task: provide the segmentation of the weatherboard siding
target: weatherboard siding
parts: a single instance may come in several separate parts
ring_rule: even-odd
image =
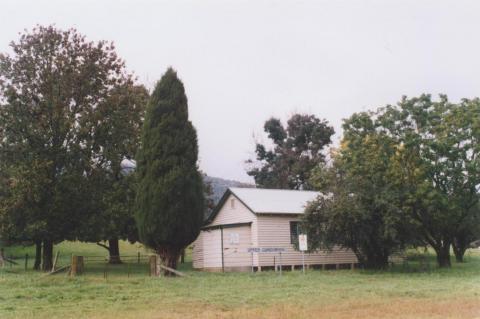
[[[242,226],[238,227],[226,228],[223,230],[224,244],[224,265],[227,270],[231,267],[251,267],[252,261],[250,252],[248,254],[248,248],[252,246],[251,227],[249,226]],[[232,234],[234,237],[238,236],[238,242],[232,242],[231,238]]]
[[[240,201],[235,196],[230,195],[225,202],[212,222],[206,226],[215,226],[228,225],[242,223],[251,223],[251,225],[223,228],[224,252],[224,265],[227,271],[229,267],[251,267],[252,257],[247,248],[258,245],[257,234],[256,216]],[[221,230],[217,228],[218,229],[202,230],[200,234],[193,245],[193,268],[209,270],[207,269],[221,270],[222,265],[221,252]],[[230,244],[229,237],[231,233],[238,233],[240,240],[239,244]],[[254,263],[258,263],[258,256],[254,256]],[[231,206],[231,199],[235,200],[234,207]]]
[[[224,266],[227,271],[233,268],[243,267],[248,270],[252,263],[252,256],[248,252],[248,248],[252,246],[251,225],[244,225],[246,226],[231,227],[223,229]],[[193,244],[193,268],[198,269],[209,269],[221,270],[222,266],[222,259],[221,252],[222,246],[221,242],[222,234],[222,229],[203,230]],[[239,240],[231,240],[234,238]]]
[[[215,229],[213,230],[202,231],[202,235],[203,249],[202,248],[203,256],[203,268],[216,267],[221,267],[222,262],[221,253],[221,233],[220,229]]]
[[[256,216],[245,206],[233,195],[229,195],[227,199],[215,218],[208,226],[213,226],[231,224],[239,223],[252,222],[256,219]],[[231,206],[231,202],[232,198],[234,201],[234,207]]]
[[[193,247],[192,256],[192,260],[193,268],[197,269],[205,267],[204,266],[204,262],[203,241],[203,232],[200,232],[199,236],[197,238],[192,245]]]
[[[282,253],[282,265],[302,265],[302,253],[295,250],[293,245],[290,242],[290,221],[298,221],[298,217],[290,216],[257,215],[258,239],[258,247],[273,247],[284,248],[287,250]],[[357,258],[351,250],[337,248],[330,252],[324,251],[320,251],[313,253],[305,253],[305,264],[334,264],[357,263]],[[260,266],[274,266],[274,259],[278,263],[279,257],[279,253],[258,253],[258,261]]]
[[[252,222],[251,227],[251,247],[259,247],[258,236],[258,219],[255,215],[256,219]],[[255,266],[258,266],[259,260],[258,254],[254,254],[250,256],[253,257],[253,262]]]
[[[244,205],[237,197],[231,194],[224,203],[220,209],[217,215],[212,222],[207,226],[215,226],[232,224],[243,223],[251,222],[251,238],[249,242],[251,246],[256,247],[258,244],[257,216],[251,212],[249,208]],[[258,256],[254,256],[254,263],[257,264],[258,262]],[[234,199],[234,207],[231,206],[231,200]],[[251,265],[251,255],[249,261]]]
[[[299,214],[255,214],[234,195],[230,194],[223,203],[214,219],[201,233],[194,244],[193,253],[193,268],[214,271],[222,271],[222,229],[223,225],[223,258],[225,271],[232,271],[239,270],[248,271],[252,265],[253,256],[253,267],[269,267],[280,262],[280,255],[276,253],[248,253],[248,248],[252,247],[267,248],[283,248],[287,250],[282,253],[282,264],[286,266],[300,266],[302,262],[302,253],[295,250],[290,241],[290,222],[299,220]],[[337,248],[330,252],[326,251],[321,251],[305,254],[305,261],[307,265],[337,264],[347,264],[358,263],[353,251]],[[232,243],[230,239],[231,234],[238,234],[238,243]],[[232,208],[231,199],[235,200]],[[218,226],[213,228],[208,227]]]

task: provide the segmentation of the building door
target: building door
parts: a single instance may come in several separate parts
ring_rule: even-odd
[[[242,226],[225,228],[223,230],[223,256],[224,266],[226,271],[240,271],[238,270],[248,271],[252,264],[252,257],[248,250],[252,245],[251,228],[250,224]]]

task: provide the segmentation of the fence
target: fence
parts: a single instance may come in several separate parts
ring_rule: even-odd
[[[110,263],[110,258],[107,256],[72,256],[69,272],[72,276],[80,275],[84,274],[89,275],[101,276],[106,279],[110,277],[128,277],[150,276],[150,272],[149,255],[142,255],[139,253],[135,255],[112,256],[121,261],[118,263]]]

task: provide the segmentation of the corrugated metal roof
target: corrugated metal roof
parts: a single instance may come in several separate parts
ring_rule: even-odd
[[[286,190],[272,189],[248,188],[229,188],[229,190],[255,213],[289,214],[303,214],[307,203],[317,198],[322,193],[313,191]]]

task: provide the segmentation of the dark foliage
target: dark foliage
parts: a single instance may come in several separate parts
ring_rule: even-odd
[[[203,221],[204,203],[204,198],[202,178],[197,166],[198,148],[196,132],[192,124],[188,119],[188,106],[183,84],[178,78],[176,73],[173,69],[169,69],[157,84],[152,94],[147,108],[145,121],[142,131],[141,146],[137,156],[137,166],[138,186],[136,198],[136,219],[141,241],[147,246],[157,251],[163,262],[172,268],[176,268],[176,264],[182,250],[198,236]]]
[[[311,189],[309,182],[310,176],[312,169],[324,161],[324,155],[322,152],[325,146],[331,143],[331,137],[334,133],[334,129],[324,120],[321,120],[312,115],[295,114],[288,120],[286,129],[278,119],[272,118],[265,123],[264,129],[274,144],[273,150],[267,150],[266,146],[262,144],[257,144],[255,150],[257,157],[256,161],[250,160],[246,162],[252,166],[247,173],[254,177],[257,187],[285,189]]]
[[[99,111],[99,107],[109,96],[112,89],[129,81],[130,77],[125,73],[123,61],[118,58],[112,44],[101,41],[96,43],[87,41],[73,29],[62,31],[52,26],[46,27],[39,26],[30,33],[22,34],[18,42],[12,42],[13,55],[0,55],[0,102],[2,106],[0,112],[0,163],[2,172],[8,174],[9,196],[2,200],[2,221],[7,221],[7,232],[11,240],[23,241],[27,239],[33,242],[43,242],[43,269],[48,270],[52,264],[53,244],[66,239],[75,239],[80,230],[79,226],[91,210],[90,179],[95,173],[95,164],[100,161],[106,146],[95,134],[97,128],[104,119]]]

